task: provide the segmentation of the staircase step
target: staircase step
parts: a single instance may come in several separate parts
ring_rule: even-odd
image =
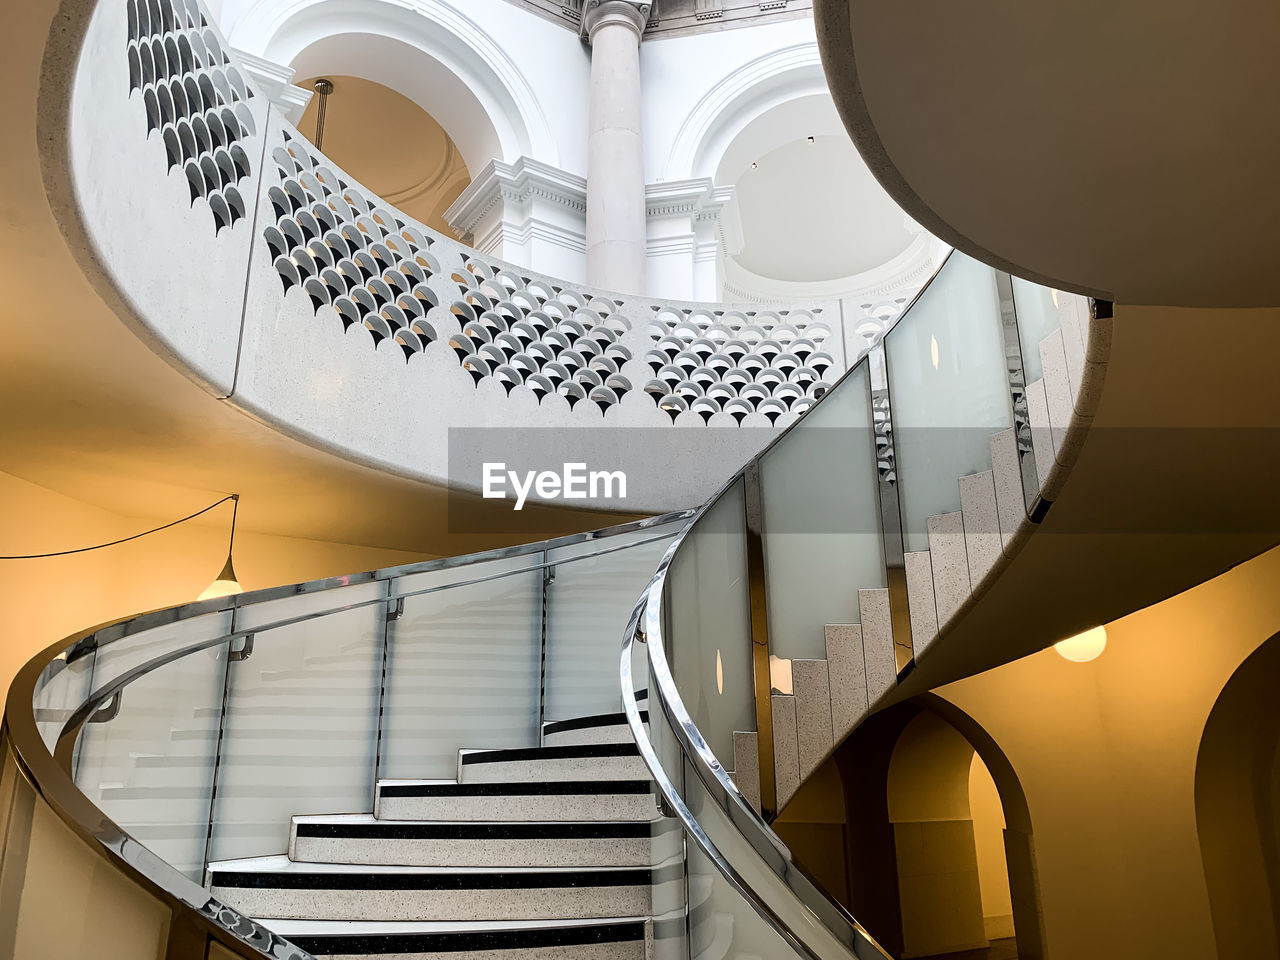
[[[451,960],[524,960],[645,960],[648,921],[642,916],[583,921],[549,920],[496,921],[463,923],[431,922],[373,922],[280,920],[266,921],[270,928],[313,955],[338,960],[373,957],[430,960],[447,957]]]
[[[367,814],[336,816],[305,816],[293,817],[289,858],[295,862],[421,866],[534,866],[557,867],[580,866],[645,866],[651,862],[651,824],[638,820],[618,822],[597,821],[577,822],[424,822],[380,821]]]
[[[929,543],[929,549],[934,585],[934,591],[939,627],[945,626],[947,622],[968,597],[970,592],[970,577],[962,514],[958,511],[951,513],[930,517],[926,521]]]
[[[526,782],[540,782],[574,780],[629,780],[647,778],[650,773],[633,740],[629,743],[610,743],[522,748],[503,750],[462,750],[459,755],[459,783]]]
[[[650,821],[658,816],[655,785],[647,777],[643,779],[603,781],[560,781],[552,783],[462,783],[440,780],[379,780],[375,800],[375,817],[387,821],[495,821],[510,822],[533,821]]]
[[[834,746],[828,666],[826,659],[792,659],[792,669],[796,714],[799,775],[803,781],[815,770]]]
[[[207,871],[211,895],[247,915],[264,918],[399,921],[428,919],[444,921],[599,918],[646,915],[650,912],[650,892],[656,871],[648,867],[503,867],[420,867],[293,863],[285,855],[211,863]]]
[[[611,743],[634,743],[634,738],[624,712],[546,722],[542,725],[542,746],[557,746]],[[648,711],[640,710],[641,721],[648,723]]]

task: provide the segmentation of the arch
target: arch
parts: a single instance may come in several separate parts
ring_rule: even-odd
[[[1195,775],[1195,812],[1215,938],[1220,957],[1247,957],[1265,960],[1280,958],[1280,713],[1280,703],[1275,696],[1275,682],[1280,673],[1280,633],[1267,640],[1239,666],[1222,689],[1207,719],[1197,755]]]
[[[762,115],[781,106],[804,98],[822,96],[831,102],[816,43],[808,42],[786,47],[749,61],[722,79],[696,103],[678,130],[663,172],[663,179],[716,178],[729,146],[747,126]]]
[[[993,781],[1004,817],[1003,844],[1019,960],[1042,960],[1046,955],[1029,809],[1019,780],[1005,753],[979,724],[955,705],[935,695],[926,694],[871,715],[841,744],[833,758],[840,771],[846,798],[849,869],[849,907],[886,948],[899,955],[909,946],[903,943],[904,919],[911,923],[910,907],[903,904],[897,883],[885,881],[899,876],[899,853],[895,836],[897,825],[927,823],[941,819],[964,820],[972,817],[970,789],[973,759],[978,757]],[[907,753],[914,753],[914,763],[903,760]]]
[[[441,0],[409,0],[394,4],[381,0],[259,0],[233,27],[229,39],[233,45],[278,63],[293,64],[301,76],[324,72],[342,73],[381,83],[405,95],[438,120],[456,144],[473,179],[494,158],[509,162],[524,155],[558,166],[560,154],[541,105],[524,73],[478,24]]]

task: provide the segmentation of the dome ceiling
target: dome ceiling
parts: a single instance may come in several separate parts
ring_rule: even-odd
[[[904,213],[875,180],[846,135],[819,135],[778,146],[747,167],[735,185],[742,226],[743,246],[733,259],[750,272],[775,280],[817,282],[847,277],[879,267],[905,251],[914,237]]]

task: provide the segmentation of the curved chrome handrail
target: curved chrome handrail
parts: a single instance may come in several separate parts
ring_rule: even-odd
[[[734,823],[744,828],[741,833],[773,873],[843,946],[861,960],[885,960],[890,956],[842,905],[827,896],[792,858],[789,850],[739,791],[697,727],[683,701],[671,673],[662,633],[662,605],[669,568],[690,532],[720,498],[828,397],[834,394],[847,379],[870,363],[870,354],[855,362],[818,401],[753,457],[709,498],[676,536],[636,606],[623,638],[620,673],[624,711],[640,750],[668,806],[720,872],[778,934],[810,960],[825,960],[739,875],[698,822],[658,758],[636,701],[632,673],[633,643],[644,643],[653,682],[649,690],[651,716],[656,698],[675,732],[683,757],[689,760],[712,799]],[[951,260],[950,252],[896,319],[877,339],[878,344],[906,317]]]
[[[533,554],[689,520],[696,511],[687,510],[548,540],[375,570],[348,577],[332,577],[181,605],[102,624],[59,641],[26,663],[13,681],[6,701],[0,735],[11,745],[18,768],[34,789],[66,825],[100,855],[115,863],[132,879],[173,911],[188,911],[187,919],[226,946],[238,946],[270,960],[312,960],[312,955],[212,897],[208,891],[146,848],[110,819],[77,788],[65,763],[78,730],[100,705],[135,680],[181,658],[248,635],[395,600],[488,581],[600,556],[666,539],[669,534],[556,560],[526,565],[488,577],[480,577],[344,605],[229,632],[170,651],[138,665],[88,694],[84,702],[67,717],[58,736],[59,749],[51,753],[39,731],[34,705],[37,686],[55,663],[68,663],[143,631],[212,613],[229,612],[288,597],[439,570],[462,568],[493,560]]]

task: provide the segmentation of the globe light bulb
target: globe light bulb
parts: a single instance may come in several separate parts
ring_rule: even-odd
[[[1102,654],[1107,644],[1107,634],[1104,626],[1099,626],[1058,642],[1054,646],[1055,651],[1064,658],[1074,663],[1084,663],[1092,661]]]

